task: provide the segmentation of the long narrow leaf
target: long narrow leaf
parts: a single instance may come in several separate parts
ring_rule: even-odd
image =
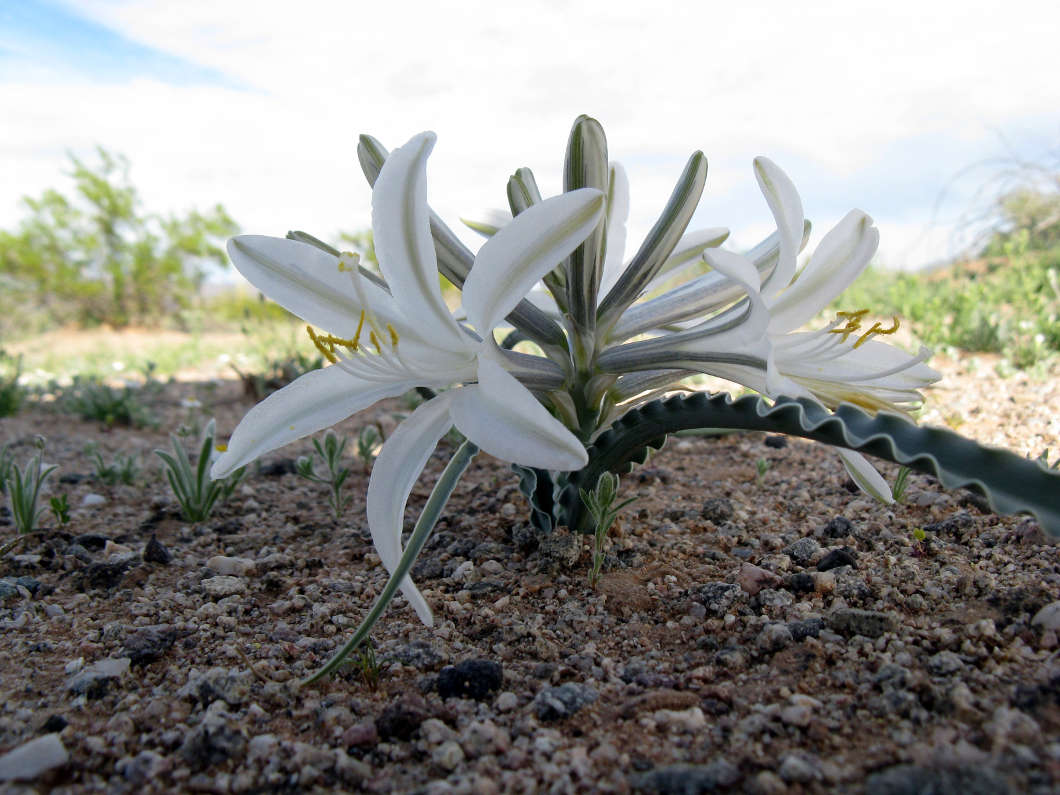
[[[689,160],[664,210],[637,253],[600,304],[597,315],[597,322],[600,333],[606,336],[621,314],[638,298],[672,253],[684,232],[701,197],[707,174],[707,161],[702,152],[695,152]]]
[[[567,306],[575,332],[588,339],[595,333],[597,294],[600,282],[604,251],[605,215],[597,226],[571,254],[566,261]],[[568,192],[587,187],[599,190],[606,195],[609,189],[609,169],[606,138],[602,126],[595,119],[582,115],[575,121],[569,137],[564,170],[564,191]]]

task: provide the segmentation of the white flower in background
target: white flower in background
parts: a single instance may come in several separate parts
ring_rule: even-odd
[[[879,236],[869,215],[854,209],[823,238],[804,268],[796,274],[796,259],[808,231],[801,201],[790,179],[770,159],[755,159],[756,177],[777,224],[777,232],[745,256],[714,248],[701,254],[714,271],[675,288],[647,302],[633,305],[615,325],[613,337],[619,339],[653,331],[655,338],[610,348],[599,359],[610,372],[655,368],[677,367],[727,378],[769,396],[809,397],[832,409],[847,401],[870,411],[887,410],[905,413],[923,400],[919,390],[939,379],[939,373],[923,363],[930,352],[923,347],[915,356],[875,338],[896,333],[899,320],[867,326],[868,308],[841,313],[822,330],[798,331],[834,301],[864,270],[877,248]],[[885,502],[892,501],[888,485],[862,455],[838,449],[848,471],[862,489]],[[721,354],[725,349],[731,356],[726,362]]]
[[[875,338],[895,333],[899,326],[898,319],[865,327],[869,309],[839,312],[833,321],[818,331],[798,331],[836,299],[866,268],[879,243],[879,235],[869,216],[858,210],[851,211],[823,238],[803,269],[796,274],[796,258],[804,228],[803,205],[791,180],[772,161],[761,157],[755,160],[756,177],[777,223],[780,247],[776,268],[761,285],[761,295],[770,315],[768,334],[772,349],[767,370],[761,379],[746,379],[743,383],[772,396],[810,397],[833,409],[845,401],[871,411],[886,410],[905,414],[923,400],[919,390],[938,380],[941,374],[923,363],[931,353],[923,346],[915,356]],[[886,502],[892,502],[889,486],[861,454],[837,449],[854,481],[865,491]]]
[[[521,380],[537,388],[555,388],[563,382],[562,370],[543,358],[501,352],[494,341],[493,331],[536,283],[595,229],[605,210],[603,193],[588,189],[570,192],[533,206],[481,247],[463,287],[463,308],[471,328],[458,324],[442,299],[426,198],[426,161],[436,137],[425,132],[389,154],[375,184],[372,199],[374,244],[386,288],[365,277],[354,254],[337,257],[304,242],[257,236],[239,236],[229,243],[229,253],[238,270],[266,295],[323,332],[307,331],[331,365],[304,375],[249,410],[210,473],[219,478],[267,452],[332,425],[386,397],[397,396],[419,385],[435,389],[456,386],[418,407],[386,441],[375,463],[366,499],[372,538],[384,565],[392,572],[400,559],[404,511],[410,491],[440,438],[454,425],[478,447],[499,458],[527,466],[557,470],[575,470],[587,463],[581,442],[538,401]],[[432,623],[429,606],[407,576],[401,589],[424,623]]]
[[[923,346],[915,356],[875,338],[895,333],[900,326],[897,317],[887,324],[876,321],[866,329],[864,325],[868,309],[840,312],[823,330],[797,331],[826,308],[864,271],[877,248],[880,237],[869,216],[858,210],[850,211],[821,241],[803,269],[796,276],[795,261],[804,225],[803,206],[793,183],[770,159],[756,158],[756,176],[777,223],[781,249],[776,269],[762,285],[762,296],[770,312],[769,335],[772,347],[769,394],[813,398],[831,409],[846,401],[873,412],[885,410],[906,414],[923,400],[919,390],[938,380],[941,374],[923,363],[931,353]],[[860,454],[836,448],[853,480],[865,491],[884,502],[893,502],[890,488],[872,465]]]

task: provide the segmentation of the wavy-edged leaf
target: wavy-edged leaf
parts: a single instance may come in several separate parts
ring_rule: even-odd
[[[873,455],[937,477],[947,489],[967,487],[985,496],[991,508],[1001,514],[1032,513],[1050,535],[1060,536],[1060,475],[1009,451],[987,447],[944,429],[918,426],[898,414],[879,413],[874,416],[846,403],[833,412],[810,400],[781,397],[771,406],[759,396],[748,396],[735,400],[726,393],[700,393],[655,401],[625,414],[588,449],[590,465],[561,479],[555,509],[557,522],[583,533],[591,530],[577,490],[595,482],[604,471],[624,474],[645,460],[651,449],[660,449],[668,433],[702,427],[763,431],[793,435]]]
[[[555,527],[555,518],[552,513],[554,502],[554,485],[550,474],[547,470],[537,469],[514,464],[510,467],[519,477],[519,490],[529,502],[531,508],[530,523],[536,529],[545,534],[551,533]]]

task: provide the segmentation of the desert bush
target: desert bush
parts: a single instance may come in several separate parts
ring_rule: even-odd
[[[128,160],[99,147],[93,164],[70,155],[74,188],[72,195],[53,189],[23,200],[27,215],[15,230],[0,231],[0,268],[6,277],[0,305],[0,331],[24,333],[73,322],[84,325],[105,323],[118,327],[134,324],[155,325],[194,302],[209,267],[228,264],[222,241],[238,229],[220,204],[205,212],[194,210],[182,216],[144,213],[136,190],[130,181]]]
[[[155,426],[156,421],[141,399],[142,388],[129,385],[119,387],[109,385],[96,376],[75,375],[71,384],[58,392],[57,405],[61,411],[75,415],[85,420],[100,422],[106,426],[119,425],[131,427]]]
[[[14,357],[9,355],[0,348],[0,417],[12,416],[18,412],[24,402],[27,390],[19,382],[22,370],[22,356]]]

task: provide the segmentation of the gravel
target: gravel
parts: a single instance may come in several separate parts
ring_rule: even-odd
[[[944,492],[932,478],[911,474],[906,504],[883,506],[848,490],[845,469],[832,451],[798,440],[770,448],[762,434],[675,439],[622,482],[636,502],[625,508],[607,540],[608,567],[594,590],[587,585],[588,539],[529,529],[516,478],[506,466],[480,454],[451,498],[415,576],[434,613],[434,628],[424,627],[400,597],[371,632],[379,673],[377,685],[352,662],[321,683],[297,686],[348,639],[387,579],[365,531],[366,474],[355,464],[347,485],[353,501],[339,522],[331,516],[325,489],[293,476],[291,462],[311,447],[300,443],[266,457],[208,521],[184,521],[164,482],[146,471],[135,485],[102,486],[89,479],[51,482],[75,507],[92,491],[106,498],[102,505],[74,509],[66,531],[49,528],[0,564],[0,772],[10,777],[12,753],[40,754],[16,785],[57,792],[257,792],[302,791],[501,792],[1052,793],[1060,790],[1059,550],[1028,517],[998,518],[960,492]],[[943,361],[945,406],[928,404],[927,421],[970,419],[960,430],[1029,455],[1060,447],[1060,420],[1040,406],[1060,402],[1060,380],[999,379],[981,364],[976,372]],[[35,433],[47,428],[49,457],[67,474],[85,470],[84,445],[95,440],[106,457],[165,447],[182,397],[207,397],[203,386],[177,383],[164,388],[159,430],[108,430],[32,407],[0,425],[0,441],[21,456]],[[232,384],[221,384],[209,399],[221,431],[228,434],[248,407]],[[410,528],[450,451],[445,442],[412,492],[406,519]],[[350,436],[371,420],[391,432],[401,405],[395,400],[337,430]],[[754,462],[766,456],[772,465],[759,485]]]

